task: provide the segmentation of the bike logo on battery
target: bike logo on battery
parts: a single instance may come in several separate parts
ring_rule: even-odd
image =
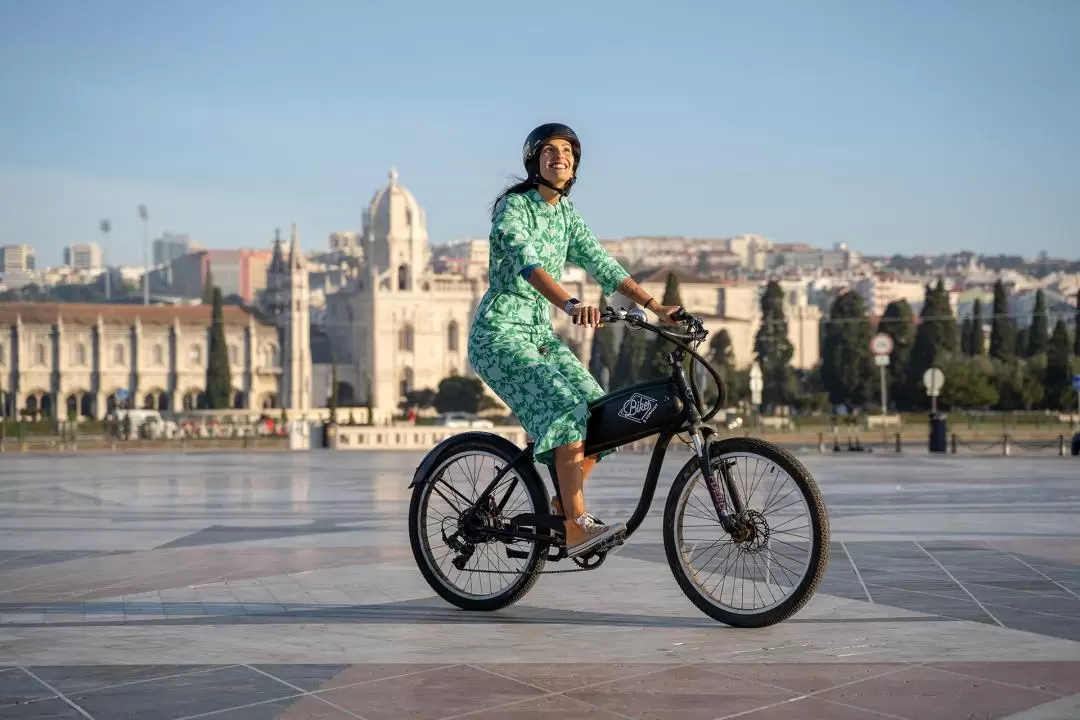
[[[658,406],[657,402],[651,398],[635,392],[623,405],[618,414],[622,418],[642,424],[648,420]]]

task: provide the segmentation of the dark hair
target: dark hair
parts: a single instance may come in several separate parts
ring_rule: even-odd
[[[522,194],[526,193],[531,189],[537,186],[536,180],[518,178],[514,177],[512,183],[505,188],[498,197],[496,197],[491,206],[491,220],[494,221],[496,213],[496,209],[501,201],[509,195],[514,194]]]

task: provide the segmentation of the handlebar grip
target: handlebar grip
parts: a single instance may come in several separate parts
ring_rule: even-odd
[[[682,306],[676,312],[671,315],[672,319],[678,321],[684,321],[690,319],[691,316],[689,314]]]

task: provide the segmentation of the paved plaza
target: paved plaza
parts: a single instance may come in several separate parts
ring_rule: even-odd
[[[630,542],[595,571],[547,574],[518,604],[494,613],[465,613],[440,600],[419,575],[408,544],[408,483],[422,453],[253,451],[249,453],[0,455],[0,718],[265,720],[269,719],[528,718],[744,720],[904,718],[912,720],[1080,718],[1080,461],[1052,456],[992,458],[799,453],[822,487],[831,518],[832,544],[828,575],[803,611],[778,626],[741,631],[714,622],[685,599],[666,564],[660,529],[667,489],[686,452],[671,453],[649,517]],[[586,491],[591,510],[605,520],[627,517],[636,503],[648,456],[621,452],[600,464]],[[547,571],[573,567],[566,561],[546,565]]]

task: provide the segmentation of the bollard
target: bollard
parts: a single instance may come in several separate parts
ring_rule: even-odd
[[[895,434],[895,450],[897,454],[901,453],[902,441],[900,432]]]
[[[1010,456],[1010,436],[1006,433],[1003,438],[1003,456]]]
[[[819,432],[819,444],[818,442],[819,449],[819,453],[824,454],[826,450],[825,451],[825,446],[824,433]]]
[[[951,437],[951,449],[953,455],[957,454],[957,437],[955,433]]]
[[[841,450],[838,439],[838,435],[835,432],[833,435],[834,443],[833,452],[840,452]]]
[[[1066,457],[1066,445],[1065,438],[1064,434],[1059,434],[1059,457]]]

